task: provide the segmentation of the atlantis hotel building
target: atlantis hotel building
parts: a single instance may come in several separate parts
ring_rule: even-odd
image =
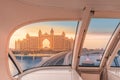
[[[72,38],[70,39],[67,37],[66,36],[65,32],[62,32],[61,35],[56,35],[54,34],[54,30],[52,29],[51,28],[50,33],[49,35],[48,33],[42,34],[41,30],[39,30],[38,35],[39,36],[30,36],[27,32],[26,37],[26,38],[22,40],[19,40],[15,41],[15,50],[22,51],[35,51],[46,50],[61,51],[70,50],[72,49],[74,40]]]

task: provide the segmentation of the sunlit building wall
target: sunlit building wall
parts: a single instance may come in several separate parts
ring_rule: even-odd
[[[65,36],[65,32],[62,32],[61,35],[56,35],[54,34],[54,30],[52,29],[51,28],[50,33],[49,35],[48,33],[42,34],[41,30],[39,30],[38,35],[39,36],[31,36],[28,34],[26,34],[26,38],[22,40],[19,40],[15,41],[15,50],[26,51],[33,51],[46,50],[61,51],[67,50],[71,50],[73,45],[73,39],[70,39]]]

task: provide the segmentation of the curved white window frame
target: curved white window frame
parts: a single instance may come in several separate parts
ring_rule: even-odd
[[[17,75],[21,74],[22,72],[23,74],[23,71],[20,66],[16,59],[11,50],[10,49],[8,55],[11,60],[12,61],[14,66],[15,66],[18,71],[18,74]],[[15,76],[16,76],[16,75],[15,74]]]
[[[113,42],[117,41],[116,44],[115,48],[114,49],[107,62],[107,65],[106,65],[109,70],[110,67],[112,62],[120,49],[120,25],[119,23],[119,27],[116,33],[115,33],[118,40],[114,39]]]

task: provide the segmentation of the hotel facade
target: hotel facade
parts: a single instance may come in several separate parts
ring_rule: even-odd
[[[54,30],[52,29],[51,28],[50,33],[49,35],[48,33],[42,34],[41,30],[39,30],[38,35],[39,36],[30,36],[27,32],[26,37],[26,38],[22,40],[19,40],[15,41],[15,50],[22,51],[33,51],[48,50],[59,51],[72,50],[73,46],[74,39],[73,41],[72,37],[70,40],[68,37],[67,38],[65,32],[62,32],[61,35],[56,35],[54,34]],[[47,44],[47,46],[45,45],[44,44]],[[46,43],[45,42],[46,40]]]

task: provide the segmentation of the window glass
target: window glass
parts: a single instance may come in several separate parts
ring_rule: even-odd
[[[102,58],[102,56],[105,50],[107,43],[108,45],[109,39],[110,39],[112,35],[120,20],[118,19],[109,19],[97,18],[93,18],[90,23],[87,34],[86,35],[86,36],[83,47],[82,51],[82,55],[81,55],[79,64],[80,66],[89,67],[93,67],[97,66],[95,67],[99,66]]]
[[[50,22],[40,22],[31,24],[24,26],[19,29],[15,31],[10,40],[10,44],[9,46],[23,70],[25,70],[36,67],[53,66],[66,66],[71,65],[72,57],[72,53],[74,41],[77,25],[78,22],[76,21],[52,21]]]
[[[15,66],[15,65],[11,59],[9,58],[11,57],[8,58],[9,62],[9,68],[12,76],[15,76],[19,74],[19,72]]]
[[[120,67],[120,49],[117,54],[113,60],[113,61],[111,65],[111,67]]]

